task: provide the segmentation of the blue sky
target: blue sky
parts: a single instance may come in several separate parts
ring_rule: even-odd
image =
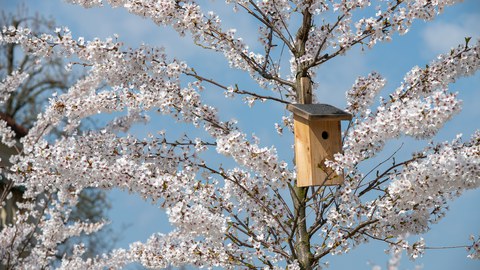
[[[480,37],[480,1],[469,0],[450,9],[433,22],[417,22],[406,36],[394,36],[392,42],[378,45],[372,50],[353,50],[346,56],[335,59],[319,69],[315,81],[319,83],[317,95],[322,103],[329,103],[339,107],[345,107],[345,92],[353,83],[357,76],[363,76],[374,70],[386,77],[388,82],[382,95],[386,95],[399,85],[405,73],[416,65],[423,66],[433,60],[439,53],[448,52],[451,47],[464,42],[464,36]],[[25,1],[30,11],[53,17],[58,25],[69,27],[75,36],[84,36],[87,40],[96,37],[105,38],[117,33],[127,45],[135,47],[143,43],[165,47],[169,56],[185,60],[197,70],[203,70],[210,78],[222,73],[221,81],[227,84],[238,82],[245,88],[256,86],[246,76],[237,71],[226,72],[228,65],[222,56],[193,46],[188,38],[180,38],[173,30],[158,26],[147,20],[136,17],[120,9],[100,8],[86,10],[80,7],[67,4],[60,0]],[[235,118],[239,120],[239,124],[247,134],[255,133],[265,146],[276,145],[281,158],[288,161],[292,159],[292,136],[277,137],[273,123],[281,121],[281,116],[286,113],[282,105],[268,103],[255,105],[251,111],[241,102],[225,101],[220,90],[205,90],[207,103],[216,105],[225,119]],[[117,247],[126,247],[132,241],[145,241],[152,233],[159,232],[167,233],[170,229],[164,213],[157,207],[135,196],[117,190],[110,192],[113,208],[110,213],[111,225],[119,230],[122,225],[129,225],[123,232],[123,237]],[[437,224],[424,236],[428,246],[448,246],[467,244],[469,234],[480,235],[480,190],[468,192],[452,203],[447,217]],[[464,109],[436,136],[435,141],[452,140],[458,132],[468,137],[479,127],[480,111],[480,74],[461,80],[451,86],[451,91],[460,91],[460,98],[464,100]],[[452,250],[431,250],[422,258],[413,263],[403,258],[401,269],[413,269],[415,265],[423,265],[425,269],[480,269],[480,262],[467,259],[465,249]],[[369,261],[384,267],[388,257],[384,253],[385,245],[381,243],[369,243],[344,256],[330,257],[331,269],[370,269]],[[239,29],[237,33],[248,43],[255,42],[256,27],[251,21],[239,19],[227,8],[214,8],[223,16],[226,26]],[[385,150],[385,154],[404,143],[400,155],[406,156],[426,143],[408,139],[394,140]],[[167,119],[162,119],[146,127],[136,126],[133,131],[137,136],[179,124]],[[21,1],[0,0],[2,9],[12,12]],[[209,1],[208,5],[222,4],[222,1]]]

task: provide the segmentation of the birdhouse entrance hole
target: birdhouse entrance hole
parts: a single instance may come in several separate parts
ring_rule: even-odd
[[[322,133],[322,137],[324,140],[328,139],[329,135],[327,131],[323,131]]]

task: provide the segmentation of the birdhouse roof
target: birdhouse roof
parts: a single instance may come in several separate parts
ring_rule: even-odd
[[[292,112],[296,115],[309,120],[352,120],[352,115],[342,110],[331,105],[325,104],[288,104],[287,109]]]

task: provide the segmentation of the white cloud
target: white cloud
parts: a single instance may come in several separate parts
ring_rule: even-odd
[[[426,26],[422,34],[422,38],[427,48],[428,49],[436,53],[443,53],[447,52],[454,47],[465,42],[465,37],[472,37],[474,39],[479,37],[480,14],[461,14],[457,17],[463,18],[455,22],[444,22],[446,21],[433,22]]]

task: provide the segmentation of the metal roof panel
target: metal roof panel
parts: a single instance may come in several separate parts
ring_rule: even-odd
[[[293,112],[295,115],[299,116],[308,120],[352,120],[352,115],[340,109],[328,104],[288,104],[287,107],[288,110]]]

